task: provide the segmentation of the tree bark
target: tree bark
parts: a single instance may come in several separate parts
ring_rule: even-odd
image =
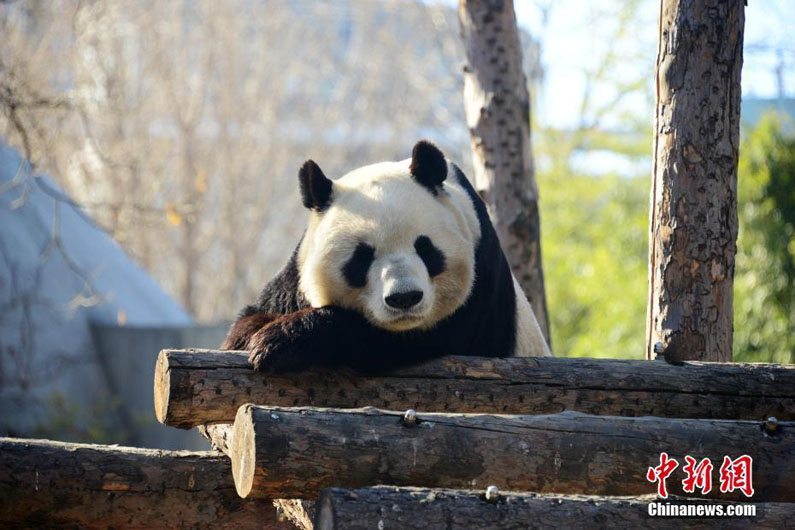
[[[252,371],[245,353],[186,350],[163,350],[158,359],[155,377],[155,407],[158,420],[167,425],[186,428],[209,422],[232,422],[239,406],[245,403],[278,406],[311,406],[349,408],[369,405],[388,409],[454,412],[551,413],[574,410],[590,414],[762,420],[770,415],[782,420],[795,420],[795,367],[769,364],[677,363],[599,359],[446,357],[379,376],[365,376],[343,371],[312,371],[294,374],[266,375]]]
[[[283,517],[286,517],[290,521],[298,528],[304,530],[312,530],[311,514],[314,512],[314,501],[303,500],[299,499],[274,499],[273,504],[279,511]],[[208,424],[199,426],[199,430],[202,435],[210,441],[213,448],[221,451],[225,454],[229,456],[232,443],[232,424]]]
[[[7,528],[220,528],[290,528],[277,520],[275,510],[269,501],[252,501],[241,499],[235,492],[228,458],[212,452],[167,451],[111,446],[66,443],[49,441],[0,438],[0,526]]]
[[[659,49],[656,70],[656,108],[654,168],[650,225],[650,282],[647,329],[647,359],[655,358],[655,343],[670,358],[681,360],[727,361],[732,360],[733,290],[737,229],[737,171],[740,113],[740,94],[744,17],[744,2],[737,0],[661,0]]]
[[[543,333],[549,344],[549,325],[542,268],[538,203],[539,197],[532,158],[530,128],[530,99],[522,64],[522,52],[512,0],[460,0],[458,9],[460,26],[468,63],[465,69],[464,99],[473,155],[474,183],[487,207],[512,270],[532,306]]]
[[[648,467],[658,465],[661,451],[685,465],[684,456],[709,457],[717,471],[726,455],[734,459],[746,453],[753,457],[754,501],[795,502],[795,423],[782,421],[773,433],[766,432],[763,422],[712,420],[685,420],[591,416],[570,412],[556,415],[506,416],[484,415],[420,414],[418,424],[406,424],[401,413],[371,409],[297,409],[244,405],[239,411],[234,425],[230,458],[237,492],[243,497],[291,497],[314,498],[320,489],[331,486],[360,487],[382,484],[426,487],[483,488],[492,483],[506,490],[599,495],[640,495],[655,492],[657,487],[645,479]],[[716,486],[708,496],[731,500],[743,500],[742,492],[722,493]],[[681,476],[675,475],[668,480],[668,490],[675,495],[683,494]]]
[[[427,530],[443,528],[450,530],[473,530],[543,528],[560,528],[590,530],[594,528],[647,528],[651,523],[648,511],[649,503],[659,502],[656,495],[636,497],[602,497],[578,495],[560,495],[511,492],[499,495],[497,502],[489,502],[484,497],[484,491],[410,488],[400,488],[383,486],[353,490],[332,487],[321,492],[315,522],[315,530],[368,530],[376,528],[399,528],[405,530]],[[756,503],[756,516],[724,518],[720,520],[720,529],[744,529],[750,527],[777,530],[788,527],[795,516],[795,504],[783,503]],[[691,529],[712,529],[716,527],[716,518],[661,518],[653,521],[653,528],[679,530],[684,524]],[[670,500],[674,504],[704,504],[696,500],[679,498]],[[710,500],[710,504],[720,503],[725,506],[733,503]]]

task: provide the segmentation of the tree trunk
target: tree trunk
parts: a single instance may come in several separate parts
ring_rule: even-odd
[[[355,490],[332,488],[323,491],[318,502],[319,508],[315,520],[315,530],[368,530],[376,528],[399,528],[405,530],[430,530],[442,528],[450,530],[477,530],[533,528],[558,528],[590,530],[594,528],[648,528],[651,523],[647,506],[660,500],[654,495],[635,497],[601,497],[578,495],[560,495],[511,492],[499,495],[495,503],[485,500],[484,488],[478,491],[464,490],[405,488],[382,486]],[[751,517],[735,517],[720,519],[721,529],[747,529],[752,522],[754,528],[777,530],[788,527],[795,516],[795,504],[783,503],[758,503],[753,506],[757,515]],[[717,528],[715,518],[679,518],[661,517],[653,521],[653,528],[660,529],[710,529]],[[670,499],[671,504],[705,504],[697,499]],[[728,505],[732,503],[710,500],[709,504]]]
[[[473,153],[474,183],[487,207],[512,270],[532,306],[543,333],[549,344],[549,326],[542,268],[537,185],[535,181],[530,136],[530,100],[525,76],[522,67],[522,53],[512,0],[459,0],[459,20],[468,63],[465,69],[465,106]]]
[[[663,451],[680,462],[680,472],[666,481],[669,492],[682,496],[684,455],[712,459],[716,476],[726,454],[733,459],[749,453],[753,458],[754,501],[795,502],[795,423],[782,421],[769,433],[763,422],[590,416],[577,413],[518,416],[431,414],[419,414],[417,423],[407,423],[401,413],[371,409],[298,409],[244,405],[239,411],[234,424],[230,457],[237,492],[242,496],[315,498],[320,489],[331,486],[356,487],[379,485],[461,488],[483,487],[492,484],[506,490],[599,495],[641,495],[656,492],[656,486],[645,479],[648,468],[657,464]],[[707,496],[730,500],[744,500],[742,492],[722,493],[717,486]]]
[[[647,358],[652,359],[660,352],[675,360],[732,361],[733,293],[737,228],[737,170],[740,112],[740,94],[744,17],[744,3],[739,0],[661,0],[659,46],[656,73],[656,108],[654,170],[650,224],[650,283],[647,328]]]
[[[158,359],[155,376],[155,407],[158,420],[167,425],[185,428],[212,422],[232,422],[239,407],[245,403],[276,406],[308,406],[345,408],[372,406],[395,410],[442,411],[446,412],[553,413],[569,410],[605,415],[740,419],[760,420],[772,415],[781,420],[795,420],[795,366],[687,362],[674,365],[662,362],[599,359],[446,357],[379,376],[361,375],[339,370],[276,375],[253,372],[244,352],[180,350],[163,350]]]
[[[0,438],[0,528],[192,528],[273,529],[290,527],[276,520],[276,513],[270,501],[251,501],[241,499],[235,492],[228,458],[213,452],[168,451],[110,446],[66,443],[38,440]]]

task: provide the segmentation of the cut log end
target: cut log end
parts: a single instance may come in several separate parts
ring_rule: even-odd
[[[236,490],[240,497],[245,498],[251,494],[254,480],[256,460],[256,451],[254,421],[252,415],[253,405],[245,405],[240,407],[236,416],[232,433],[232,440],[229,453],[232,464],[232,472]]]
[[[158,421],[163,424],[168,424],[169,420],[169,405],[171,381],[171,374],[168,361],[168,350],[162,350],[158,356],[154,377],[154,404],[155,414]]]

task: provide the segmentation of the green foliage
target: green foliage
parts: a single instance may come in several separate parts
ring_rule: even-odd
[[[738,197],[740,222],[736,263],[734,315],[735,319],[734,357],[738,361],[757,361],[791,363],[795,362],[795,139],[782,135],[780,124],[773,114],[762,119],[757,128],[749,132],[742,145],[739,167]]]
[[[582,175],[560,176],[539,174],[539,186],[543,193],[541,203],[543,254],[544,270],[555,355],[578,357],[642,358],[644,354],[644,332],[645,328],[648,201],[648,178],[592,177]]]
[[[586,171],[576,172],[570,165],[571,155],[582,141],[556,131],[542,131],[537,135],[538,176],[541,199],[543,258],[554,350],[557,356],[581,357],[644,358],[647,299],[648,219],[650,177],[646,175],[631,177],[612,175],[597,177]],[[795,340],[795,139],[783,137],[775,118],[769,117],[746,136],[740,151],[738,203],[740,225],[735,282],[735,325],[734,358],[738,361],[795,363]],[[605,146],[609,139],[594,142]]]

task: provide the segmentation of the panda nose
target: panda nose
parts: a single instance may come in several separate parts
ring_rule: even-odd
[[[423,299],[423,292],[418,290],[395,293],[389,295],[385,297],[385,301],[388,306],[398,309],[406,310],[418,304]]]

